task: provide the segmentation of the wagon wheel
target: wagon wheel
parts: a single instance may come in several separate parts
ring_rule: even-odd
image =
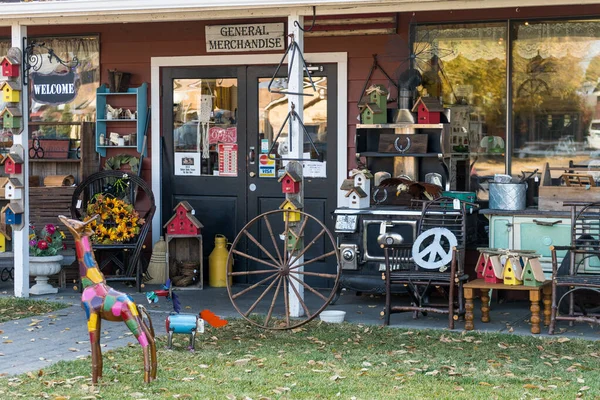
[[[339,256],[335,239],[323,223],[311,215],[298,211],[300,218],[299,222],[284,221],[284,215],[290,220],[294,212],[283,210],[274,210],[262,214],[251,220],[241,231],[235,239],[229,252],[228,265],[235,259],[246,259],[248,267],[245,271],[228,271],[227,287],[230,298],[236,310],[250,323],[268,329],[291,329],[307,323],[325,309],[335,295],[340,275]],[[301,317],[292,317],[290,310],[290,297],[294,297],[298,300]],[[300,249],[294,247],[295,237],[292,233],[297,233],[301,238],[304,234],[304,248]],[[335,261],[335,271],[324,271],[318,264]],[[231,279],[245,279],[248,284],[232,284]],[[303,255],[305,261],[297,262]]]

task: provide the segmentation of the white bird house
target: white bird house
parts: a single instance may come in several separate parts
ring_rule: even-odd
[[[372,174],[367,171],[358,171],[356,170],[351,172],[351,176],[354,181],[354,187],[358,187],[362,189],[366,193],[367,197],[370,197],[371,189],[371,182]]]
[[[4,183],[3,187],[5,190],[5,198],[9,200],[18,200],[22,199],[23,191],[23,185],[18,179],[14,178],[10,178]]]
[[[355,209],[368,208],[370,202],[369,197],[362,188],[358,187],[354,187],[346,193],[345,197],[348,198],[348,207]]]

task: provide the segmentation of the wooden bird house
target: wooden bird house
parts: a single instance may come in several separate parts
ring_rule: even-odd
[[[444,111],[443,107],[437,98],[431,97],[420,97],[415,103],[413,107],[412,112],[417,112],[418,122],[416,123],[423,124],[439,124],[441,121],[441,115]]]
[[[288,210],[284,214],[284,221],[293,222],[297,222],[301,220],[301,215],[298,211],[302,209],[302,205],[297,201],[293,199],[287,199],[278,207],[283,210]]]
[[[351,190],[346,193],[345,197],[348,198],[348,204],[349,208],[359,209],[364,208],[368,208],[370,201],[369,196],[365,193],[363,189],[355,186]]]
[[[10,203],[3,207],[1,211],[5,217],[5,221],[6,225],[18,225],[22,223],[22,219],[23,209],[19,204],[15,203]]]
[[[482,250],[479,255],[475,270],[476,271],[477,279],[484,279],[485,272],[487,264],[490,262],[489,259],[489,254]]]
[[[521,264],[520,257],[516,256],[508,257],[505,263],[503,271],[503,281],[505,285],[509,285],[513,286],[522,285],[523,283],[521,279],[522,273],[522,268]]]
[[[525,260],[525,266],[522,273],[521,279],[525,286],[538,287],[542,286],[546,279],[539,258],[535,257],[530,257]]]
[[[11,58],[13,57],[4,56],[0,62],[2,67],[2,75],[6,77],[10,77],[14,78],[19,76],[20,65],[18,60]]]
[[[2,119],[4,128],[19,129],[21,126],[22,114],[20,109],[15,107],[6,107],[0,112],[0,116]]]
[[[354,187],[358,187],[362,189],[366,193],[368,197],[370,197],[371,189],[371,180],[373,176],[369,171],[365,170],[361,171],[355,170],[350,173],[354,181]]]
[[[6,252],[6,244],[7,239],[10,240],[10,237],[5,234],[6,233],[0,232],[0,253],[2,253]]]
[[[179,202],[174,209],[175,214],[171,218],[164,226],[168,235],[200,235],[203,225],[194,215],[194,208],[186,201]]]
[[[17,154],[13,153],[9,153],[4,159],[2,159],[1,163],[4,164],[4,169],[6,174],[22,174],[23,159]]]
[[[503,283],[503,266],[499,255],[493,254],[489,254],[489,262],[486,267],[484,278],[485,282],[490,283]]]
[[[287,171],[277,180],[281,183],[282,193],[299,193],[300,189],[301,179],[298,175],[292,171]]]
[[[18,103],[20,100],[20,93],[21,89],[17,83],[10,81],[5,81],[0,86],[0,90],[2,90],[2,98],[5,103],[9,103],[13,102]]]
[[[18,179],[14,178],[10,178],[4,182],[3,187],[5,191],[5,198],[9,200],[18,200],[22,199],[23,193],[23,185]]]
[[[361,118],[361,122],[364,124],[383,124],[387,123],[387,98],[388,92],[383,85],[373,85],[366,90],[365,94],[359,103]]]
[[[299,249],[303,248],[303,238],[298,236],[293,230],[288,230],[287,247],[287,251],[291,252]]]

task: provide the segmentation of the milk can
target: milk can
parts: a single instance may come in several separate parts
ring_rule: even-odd
[[[209,285],[212,287],[227,287],[227,272],[231,270],[231,264],[227,266],[228,253],[227,244],[227,240],[225,236],[218,233],[215,237],[215,246],[209,257]],[[231,285],[231,277],[229,277],[229,282]]]

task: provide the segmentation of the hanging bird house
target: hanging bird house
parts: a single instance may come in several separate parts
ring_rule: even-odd
[[[20,95],[21,89],[17,83],[10,81],[5,81],[0,86],[0,90],[2,90],[3,98],[4,103],[17,102],[17,104],[20,100]]]
[[[2,75],[6,77],[10,77],[14,78],[19,76],[20,65],[17,60],[7,56],[6,56],[1,59],[2,71]]]
[[[21,174],[22,172],[23,159],[17,154],[13,153],[9,153],[1,162],[4,166],[5,174]]]
[[[286,171],[278,180],[281,184],[282,189],[282,193],[299,193],[300,189],[301,178],[295,172],[291,171]]]
[[[0,117],[2,117],[4,129],[5,128],[19,129],[21,126],[22,114],[20,109],[15,107],[5,107],[0,113]]]
[[[10,237],[5,234],[6,233],[0,232],[0,253],[2,253],[6,252],[6,241],[7,239],[10,240]]]
[[[354,186],[351,190],[346,193],[345,197],[348,198],[348,204],[349,208],[358,209],[364,208],[368,208],[370,203],[369,196],[364,192],[362,188]]]
[[[546,279],[539,258],[535,257],[525,259],[525,266],[521,278],[525,286],[538,287],[542,286]]]
[[[489,256],[489,262],[486,267],[484,278],[486,283],[503,283],[503,275],[504,273],[502,264],[499,255],[494,254]]]
[[[289,212],[284,213],[284,221],[292,222],[296,222],[300,221],[301,217],[299,210],[302,209],[302,205],[297,201],[293,199],[287,199],[280,205],[279,209],[286,210]]]
[[[182,201],[174,208],[175,214],[164,226],[168,235],[200,235],[203,225],[194,215],[195,212],[192,206],[186,201]]]
[[[9,200],[18,200],[22,199],[23,193],[23,185],[18,179],[14,178],[10,178],[4,183],[3,187],[5,190],[5,198]]]
[[[373,85],[366,90],[365,94],[359,103],[361,118],[361,122],[364,124],[383,124],[387,123],[387,98],[388,92],[383,85]]]
[[[415,103],[413,107],[412,112],[417,112],[418,120],[418,124],[439,124],[441,121],[441,115],[444,111],[443,107],[438,99],[433,97],[420,97]]]
[[[19,204],[15,203],[10,203],[3,207],[1,212],[5,215],[5,221],[6,225],[18,225],[22,223],[22,218],[23,210]]]
[[[505,285],[509,285],[513,286],[522,285],[523,283],[521,279],[522,273],[522,268],[520,260],[520,257],[516,256],[515,257],[511,256],[506,261],[503,272],[503,281]]]

